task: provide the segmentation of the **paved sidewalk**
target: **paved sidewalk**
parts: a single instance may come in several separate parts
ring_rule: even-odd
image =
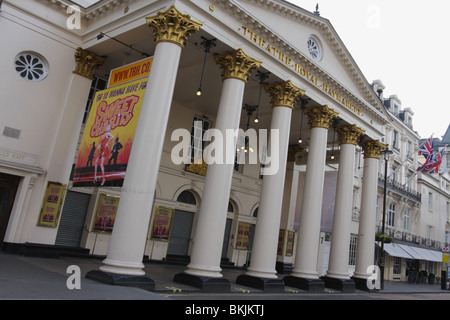
[[[43,299],[62,300],[70,299],[79,300],[168,300],[171,294],[182,293],[190,293],[201,294],[200,289],[178,283],[173,282],[173,276],[185,270],[185,266],[174,265],[159,263],[146,263],[145,270],[147,275],[156,282],[156,290],[151,292],[136,288],[107,285],[85,278],[86,273],[92,270],[97,270],[102,263],[102,259],[90,258],[64,257],[54,259],[22,256],[0,252],[0,300],[16,300],[20,299],[29,300]],[[450,293],[450,291],[441,289],[439,284],[433,285],[392,282],[386,281],[384,290],[379,294],[392,293]],[[223,269],[222,274],[232,282],[232,293],[245,294],[264,293],[260,290],[242,286],[235,283],[236,277],[246,271],[242,269]],[[81,290],[74,289],[70,290],[67,286],[67,282],[72,273],[66,273],[71,265],[79,266],[81,273]],[[293,288],[286,288],[287,293],[293,292],[307,295],[308,292]],[[324,295],[329,294],[332,290],[326,289]],[[361,294],[365,293],[357,290]]]

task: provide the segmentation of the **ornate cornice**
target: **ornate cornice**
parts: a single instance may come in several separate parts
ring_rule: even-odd
[[[182,49],[185,45],[188,37],[199,30],[202,25],[202,23],[192,20],[190,16],[186,14],[183,14],[174,7],[176,6],[171,6],[166,12],[158,12],[158,15],[146,17],[146,21],[149,26],[153,28],[153,32],[155,37],[155,45],[160,42],[170,42],[179,45]]]
[[[326,105],[319,107],[312,107],[305,109],[305,113],[308,117],[308,122],[311,128],[323,128],[328,129],[331,121],[332,120],[338,116],[338,112],[335,111],[331,108],[330,108]]]
[[[370,141],[366,141],[362,143],[362,146],[364,154],[364,158],[373,158],[378,159],[382,150],[386,149],[387,145],[382,143],[378,140],[372,140]]]
[[[237,50],[232,52],[227,52],[221,55],[216,54],[214,57],[215,62],[221,66],[222,78],[224,80],[229,78],[233,78],[241,80],[246,83],[249,77],[253,70],[259,68],[262,62],[251,57],[246,54],[241,48]]]
[[[73,73],[80,75],[89,79],[93,79],[94,73],[97,67],[102,65],[106,60],[106,58],[98,56],[96,54],[87,51],[79,47],[78,47],[75,54],[76,67]]]
[[[360,137],[361,136],[365,133],[365,131],[355,125],[347,125],[349,126],[345,126],[337,128],[336,131],[338,134],[338,138],[341,145],[344,144],[350,144],[357,145]]]
[[[293,109],[294,104],[299,96],[305,95],[305,90],[299,88],[293,85],[291,81],[289,80],[285,82],[266,84],[264,86],[265,90],[271,95],[271,103],[273,107],[283,106]]]
[[[292,44],[280,39],[279,35],[261,21],[255,18],[255,16],[239,3],[242,1],[226,0],[210,0],[234,16],[241,22],[250,27],[262,37],[266,39],[270,39],[275,45],[289,55],[307,69],[314,72],[322,81],[325,79],[331,89],[342,92],[345,98],[351,102],[365,113],[369,113],[373,115],[384,123],[387,123],[384,108],[364,76],[337,34],[329,21],[304,9],[284,1],[262,0],[241,0],[244,2],[252,4],[286,18],[310,27],[316,29],[324,38],[335,53],[336,57],[340,60],[357,86],[364,94],[364,101],[359,95],[352,92],[340,82],[334,78],[325,70],[315,63],[292,45]]]

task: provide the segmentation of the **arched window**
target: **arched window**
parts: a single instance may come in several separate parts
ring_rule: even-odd
[[[193,205],[196,205],[196,199],[194,195],[189,191],[184,191],[178,196],[177,201],[178,202],[180,202]]]

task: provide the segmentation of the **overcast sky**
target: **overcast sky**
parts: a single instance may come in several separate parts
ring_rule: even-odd
[[[314,11],[318,2],[321,16],[329,20],[369,82],[380,79],[386,87],[384,94],[385,98],[394,94],[402,101],[402,106],[411,108],[414,113],[413,126],[422,138],[427,138],[432,135],[439,138],[444,135],[450,123],[450,35],[450,20],[448,16],[450,9],[450,0],[430,0],[426,1],[412,0],[398,0],[288,0],[292,3],[309,11]]]

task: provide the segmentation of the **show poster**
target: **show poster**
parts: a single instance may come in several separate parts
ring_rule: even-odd
[[[141,107],[147,83],[148,77],[137,80],[99,91],[95,95],[79,149],[73,176],[73,187],[102,186],[122,186],[126,171]]]
[[[168,241],[169,237],[171,222],[174,213],[174,209],[160,206],[156,206],[155,209],[154,219],[152,228],[151,239],[161,241]]]
[[[243,222],[239,222],[238,228],[238,232],[236,242],[236,249],[241,250],[248,250],[250,232],[251,224]]]
[[[111,233],[113,229],[117,211],[120,198],[121,197],[109,195],[104,194],[100,194],[97,202],[94,220],[92,231],[97,232],[102,232]]]
[[[48,182],[46,190],[42,204],[38,222],[37,224],[38,226],[54,228],[56,227],[58,222],[59,216],[61,211],[66,190],[66,185],[54,182]]]

